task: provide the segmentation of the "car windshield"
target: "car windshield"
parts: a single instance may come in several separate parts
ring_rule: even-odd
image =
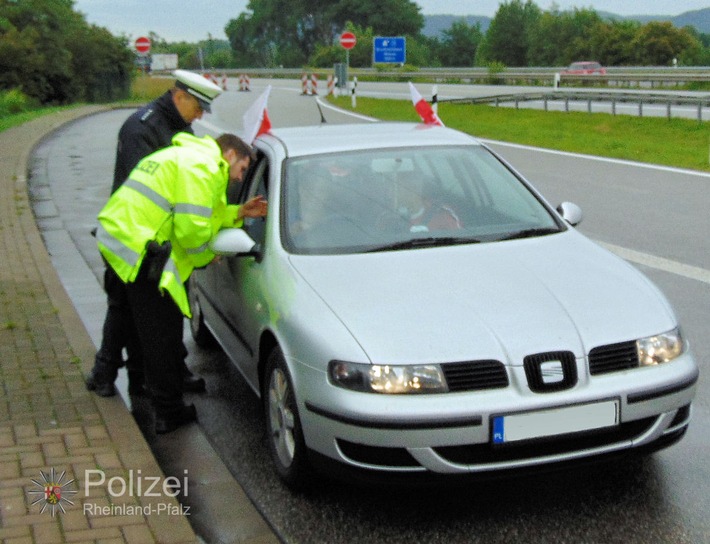
[[[285,162],[282,189],[282,238],[287,251],[302,254],[337,254],[412,249],[436,246],[480,243],[551,234],[564,229],[530,190],[488,150],[480,146],[426,147],[370,150],[294,158]]]

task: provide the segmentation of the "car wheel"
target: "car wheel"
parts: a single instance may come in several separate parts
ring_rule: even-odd
[[[307,457],[307,452],[303,435],[292,383],[280,348],[275,348],[270,354],[267,362],[265,378],[265,390],[263,396],[268,445],[272,460],[281,479],[291,488],[295,490],[302,490],[308,482],[311,472]]]
[[[190,328],[191,334],[196,344],[201,347],[213,347],[216,343],[212,334],[206,326],[197,291],[198,290],[192,275],[188,281],[188,298],[190,309],[192,316],[190,319]]]

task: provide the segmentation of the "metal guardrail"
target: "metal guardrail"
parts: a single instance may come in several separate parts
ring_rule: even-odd
[[[565,91],[522,93],[518,94],[514,93],[495,95],[448,99],[439,99],[439,103],[474,104],[490,104],[497,107],[503,104],[514,104],[518,109],[520,102],[535,101],[544,103],[544,111],[548,111],[549,102],[564,102],[566,111],[570,111],[569,104],[573,102],[586,102],[588,112],[592,114],[592,104],[602,102],[611,104],[612,115],[616,115],[616,106],[620,103],[633,103],[638,105],[639,116],[643,116],[643,110],[644,104],[661,104],[666,106],[667,118],[671,119],[672,106],[677,105],[697,107],[697,122],[703,122],[703,108],[710,107],[710,95],[704,96],[687,96],[664,93],[665,94],[585,91]]]
[[[553,85],[557,74],[559,74],[560,84],[582,84],[590,86],[633,87],[648,87],[677,86],[692,82],[710,82],[710,67],[609,67],[606,74],[582,75],[564,73],[565,67],[507,68],[500,72],[492,72],[487,68],[422,68],[414,71],[384,70],[377,68],[350,68],[350,76],[366,79],[373,78],[405,81],[428,80],[439,83],[506,84],[514,84]],[[214,69],[205,71],[236,77],[245,73],[253,77],[278,78],[300,78],[303,73],[314,73],[323,78],[333,73],[333,69],[327,68],[304,69],[300,68],[246,68],[242,69]]]

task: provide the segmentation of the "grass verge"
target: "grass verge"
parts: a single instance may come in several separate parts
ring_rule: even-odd
[[[447,126],[473,135],[477,137],[545,148],[704,171],[710,171],[710,123],[699,123],[695,120],[658,118],[579,112],[550,112],[479,105],[468,105],[439,103],[438,115]],[[357,98],[357,108],[353,110],[350,97],[339,97],[331,99],[338,107],[383,120],[418,121],[419,117],[409,100]]]
[[[130,97],[119,104],[121,105],[141,105],[147,103],[163,94],[168,89],[173,86],[174,80],[170,78],[154,78],[147,76],[139,76],[134,80],[132,84]],[[25,105],[16,112],[0,108],[0,132],[25,123],[39,117],[69,108],[76,107],[83,104],[75,104],[67,106],[53,107],[33,107],[28,104]]]

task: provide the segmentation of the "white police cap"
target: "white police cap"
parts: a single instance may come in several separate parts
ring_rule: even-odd
[[[198,101],[203,110],[207,112],[211,111],[211,104],[212,100],[221,94],[222,90],[219,86],[198,74],[184,70],[174,70],[173,75],[177,78],[176,87],[180,88],[193,95]]]

